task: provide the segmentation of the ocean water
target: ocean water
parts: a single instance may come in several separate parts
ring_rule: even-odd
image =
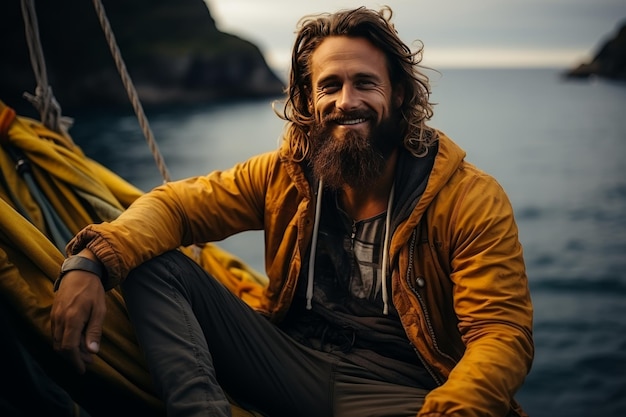
[[[433,89],[432,99],[436,104],[433,125],[443,130],[467,151],[467,159],[496,177],[506,190],[514,206],[525,255],[535,311],[534,329],[536,356],[532,370],[516,397],[532,417],[566,417],[586,416],[621,417],[626,415],[626,84],[595,80],[588,82],[562,80],[558,69],[519,69],[467,70],[453,69],[430,73]],[[252,155],[278,146],[283,124],[273,113],[270,100],[205,106],[183,107],[147,113],[158,144],[173,180],[227,167]],[[71,134],[85,152],[142,189],[147,190],[163,182],[135,117],[131,112],[115,114],[79,114]],[[263,271],[261,232],[253,232],[221,242],[225,248],[234,252],[256,269]]]

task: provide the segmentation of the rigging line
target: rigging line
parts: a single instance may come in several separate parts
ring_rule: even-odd
[[[51,87],[48,82],[45,60],[40,41],[36,11],[34,4],[34,0],[21,0],[22,15],[24,21],[26,38],[31,64],[37,83],[35,95],[26,92],[22,95],[36,108],[40,115],[40,119],[44,126],[58,133],[71,140],[69,136],[68,131],[73,123],[72,119],[61,115],[61,108],[54,96]]]
[[[121,78],[134,110],[138,118],[139,123],[152,153],[158,168],[165,182],[170,182],[170,176],[151,129],[135,88],[134,87],[118,46],[105,12],[101,0],[93,0],[94,6],[111,52]]]

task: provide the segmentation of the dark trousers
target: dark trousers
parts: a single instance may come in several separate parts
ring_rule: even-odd
[[[296,342],[230,292],[189,258],[177,251],[172,251],[147,262],[133,271],[123,284],[123,292],[139,343],[145,355],[157,390],[167,405],[169,416],[230,416],[230,406],[224,392],[243,405],[272,417],[285,415],[319,417],[342,416],[415,416],[421,407],[427,391],[381,381],[367,370],[344,361],[331,354],[314,350]]]

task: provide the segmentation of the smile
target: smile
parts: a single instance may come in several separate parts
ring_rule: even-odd
[[[364,118],[359,118],[357,119],[353,119],[337,120],[336,123],[340,125],[354,125],[366,122],[366,119]]]

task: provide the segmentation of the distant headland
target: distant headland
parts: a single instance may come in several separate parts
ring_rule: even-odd
[[[617,33],[603,42],[593,58],[590,62],[583,63],[565,72],[564,76],[568,78],[587,78],[595,76],[613,80],[626,81],[626,20],[619,27]]]
[[[236,36],[219,31],[204,0],[134,0],[103,2],[114,35],[131,78],[144,106],[209,103],[223,100],[244,99],[277,96],[283,92],[284,84],[269,67],[257,46]],[[57,2],[36,2],[39,32],[50,85],[63,110],[131,107],[91,0],[65,0],[62,6]],[[28,52],[22,15],[19,1],[12,0],[3,5],[3,11],[0,15],[0,38],[4,39],[0,75],[0,99],[17,110],[25,105],[32,107],[22,97],[23,92],[35,93],[36,81]]]

